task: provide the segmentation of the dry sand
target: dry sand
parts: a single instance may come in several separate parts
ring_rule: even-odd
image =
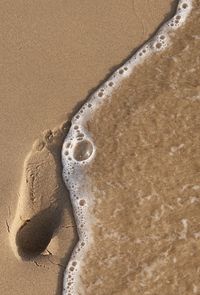
[[[91,89],[98,84],[113,67],[118,64],[151,35],[157,27],[173,10],[172,0],[153,0],[120,1],[111,1],[45,1],[37,1],[31,4],[24,1],[13,2],[9,1],[1,1],[0,8],[1,35],[0,55],[1,79],[0,88],[1,114],[0,118],[1,126],[1,219],[0,223],[1,245],[1,268],[0,293],[5,295],[9,294],[36,294],[41,295],[60,294],[63,267],[77,238],[67,191],[63,185],[60,176],[61,171],[60,162],[60,150],[63,137],[67,131],[67,127],[58,132],[56,126],[61,126],[63,122],[69,120],[73,109],[81,103]],[[53,235],[54,236],[48,249],[52,254],[48,252],[30,261],[20,261],[16,256],[23,254],[32,255],[42,251]],[[17,237],[21,252],[14,247],[14,252],[10,245],[14,245],[13,239],[19,227],[24,223],[29,227],[27,232]],[[44,232],[47,239],[41,243],[41,249],[33,244],[34,238],[41,240]],[[51,223],[54,216],[60,226],[56,231],[56,225]],[[32,241],[31,246],[23,241],[22,236]],[[39,136],[43,141],[39,143],[32,145]],[[29,153],[28,170],[24,162]],[[16,211],[18,199],[22,201],[18,205],[17,216]],[[9,234],[14,219],[15,226]],[[33,227],[29,226],[29,218]],[[38,216],[33,220],[33,215]],[[51,210],[47,209],[51,204]],[[52,134],[49,130],[54,129]],[[45,131],[45,135],[40,134]]]

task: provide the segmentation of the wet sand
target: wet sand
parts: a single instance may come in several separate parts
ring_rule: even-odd
[[[59,158],[62,140],[68,129],[58,131],[59,126],[71,118],[70,113],[82,103],[88,92],[104,78],[113,66],[117,65],[152,34],[157,27],[172,11],[171,0],[161,1],[138,1],[127,1],[122,5],[121,1],[98,2],[88,1],[81,3],[77,1],[46,1],[30,3],[22,1],[13,4],[9,1],[2,1],[0,5],[1,27],[1,82],[0,86],[1,114],[0,118],[1,126],[1,175],[0,179],[1,197],[1,254],[0,258],[1,268],[0,293],[5,294],[60,294],[62,286],[62,277],[63,267],[77,238],[73,217],[67,190],[61,183],[61,168]],[[10,231],[13,220],[17,217],[18,227],[26,223],[27,234],[18,236],[18,245],[23,252],[19,253],[10,246],[13,241]],[[53,236],[47,252],[31,260],[19,261],[27,256],[27,244],[23,241],[31,242],[32,248],[28,245],[28,258],[40,251]],[[56,191],[52,203],[65,204],[62,215],[58,206],[53,207],[53,211],[48,209],[52,198],[48,198],[59,182],[62,191]],[[39,250],[37,242],[34,246],[33,232],[40,242],[44,232],[47,238]],[[56,229],[52,225],[52,216],[58,221],[61,214],[62,218]],[[27,154],[32,162],[31,170],[26,170]],[[16,213],[18,200],[21,200],[20,207]],[[30,194],[32,188],[36,189],[36,194]],[[38,196],[33,203],[34,195]],[[26,186],[26,178],[30,186]],[[55,182],[52,183],[52,176]]]
[[[93,234],[93,242],[89,249],[80,274],[81,284],[79,288],[79,294],[96,294],[100,295],[115,294],[131,295],[138,294],[172,294],[188,295],[200,293],[199,273],[200,215],[200,158],[199,154],[200,138],[199,128],[200,124],[200,86],[199,82],[200,70],[199,56],[200,44],[199,32],[200,22],[200,2],[195,0],[193,10],[185,25],[176,31],[171,33],[171,46],[164,51],[157,52],[137,67],[132,75],[124,81],[107,102],[96,112],[94,117],[87,123],[87,128],[91,135],[96,146],[96,153],[95,158],[87,171],[90,179],[94,205],[89,214],[94,217]]]

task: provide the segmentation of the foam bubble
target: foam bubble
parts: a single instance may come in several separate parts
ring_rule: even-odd
[[[62,153],[63,175],[64,181],[70,192],[70,196],[74,211],[79,237],[79,241],[73,252],[64,274],[63,287],[63,295],[77,295],[77,287],[80,283],[80,278],[79,274],[88,248],[92,240],[91,220],[87,209],[93,206],[91,193],[87,177],[84,173],[84,167],[90,164],[95,157],[96,148],[91,136],[87,130],[87,122],[97,109],[110,98],[113,91],[117,89],[122,81],[132,73],[136,66],[140,64],[152,54],[165,49],[170,43],[170,35],[169,33],[181,26],[185,21],[192,8],[192,0],[180,0],[177,9],[176,14],[160,28],[153,38],[141,47],[136,53],[111,75],[109,79],[94,92],[85,104],[72,119],[72,125],[66,138],[63,144]]]
[[[75,160],[80,161],[87,160],[92,155],[93,151],[93,146],[91,142],[87,140],[83,140],[85,141],[82,141],[76,144],[76,146],[75,146],[73,155]]]

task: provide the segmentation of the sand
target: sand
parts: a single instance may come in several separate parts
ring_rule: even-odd
[[[0,55],[1,59],[1,81],[0,86],[1,114],[0,118],[1,126],[1,219],[0,223],[1,231],[1,271],[0,294],[61,294],[62,274],[66,262],[77,239],[76,231],[68,193],[62,182],[61,176],[60,153],[62,141],[68,130],[68,123],[63,129],[63,123],[71,119],[71,114],[77,109],[94,87],[116,66],[151,35],[161,22],[173,12],[175,2],[169,0],[163,1],[126,1],[122,6],[122,1],[86,1],[82,3],[75,1],[46,1],[30,3],[19,1],[15,4],[3,0],[0,5],[1,35]],[[15,244],[15,238],[20,227],[25,224],[27,230],[17,237],[18,249]],[[42,252],[51,239],[48,251],[38,256],[32,257]],[[52,218],[56,219],[56,224],[52,223]],[[34,245],[34,237],[39,243]]]
[[[90,181],[93,203],[89,214],[94,220],[92,231],[93,240],[83,261],[79,275],[80,283],[78,294],[91,294],[103,295],[112,294],[135,295],[139,294],[148,295],[162,294],[181,295],[200,294],[199,274],[200,214],[200,157],[199,153],[200,141],[199,129],[200,125],[200,85],[199,81],[200,71],[199,57],[200,41],[199,35],[200,19],[200,2],[197,0],[185,25],[170,34],[171,45],[163,51],[157,52],[145,60],[143,64],[138,66],[130,77],[126,78],[88,122],[86,128],[89,132],[96,147],[96,153],[95,158],[87,168],[87,174]]]

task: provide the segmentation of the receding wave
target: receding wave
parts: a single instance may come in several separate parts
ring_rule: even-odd
[[[198,114],[200,110],[199,85],[198,79],[199,59],[197,47],[199,46],[199,1],[180,0],[178,4],[176,14],[160,28],[154,37],[145,44],[93,93],[89,99],[72,119],[71,127],[62,147],[63,178],[69,190],[79,235],[79,241],[74,250],[64,274],[63,295],[89,294],[156,294],[156,292],[164,294],[176,294],[181,284],[184,295],[197,290],[197,283],[190,284],[185,282],[177,272],[182,262],[187,263],[182,256],[178,258],[176,254],[181,250],[187,256],[192,247],[186,240],[192,217],[190,216],[191,208],[185,211],[187,206],[196,204],[199,191],[197,171],[200,164],[197,149],[200,143]],[[198,209],[195,216],[200,215]],[[189,263],[187,268],[191,270]],[[194,233],[198,232],[196,227]],[[184,203],[186,198],[188,203]]]

